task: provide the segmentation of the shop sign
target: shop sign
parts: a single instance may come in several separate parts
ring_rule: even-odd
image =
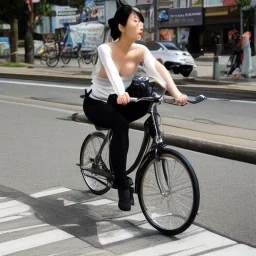
[[[58,16],[63,16],[72,15],[76,15],[76,11],[58,11]]]
[[[204,0],[204,7],[211,7],[226,6],[232,6],[237,5],[237,4],[236,0]]]
[[[104,25],[100,23],[96,22],[85,22],[87,23],[82,23],[75,25],[70,25],[69,27],[69,31],[67,44],[71,44],[74,47],[81,42],[82,46],[81,50],[83,51],[96,49],[99,45],[103,43],[104,35]]]
[[[185,8],[198,7],[202,7],[202,4],[203,0],[193,0],[189,1],[185,0],[158,0],[158,9],[169,8]]]
[[[9,38],[7,37],[0,37],[0,56],[5,55],[9,55],[10,53],[10,47]]]
[[[158,8],[173,8],[174,6],[174,1],[172,0],[158,0]]]
[[[184,8],[170,9],[166,10],[168,14],[168,22],[165,18],[166,21],[162,21],[160,20],[159,26],[162,27],[177,27],[195,25],[202,25],[203,19],[202,12],[202,8],[200,7],[194,7],[192,8]]]
[[[137,0],[136,3],[136,5],[142,5],[153,4],[153,0]]]

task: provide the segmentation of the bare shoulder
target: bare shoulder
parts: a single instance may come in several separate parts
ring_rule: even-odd
[[[132,48],[136,51],[136,55],[141,59],[143,59],[145,48],[145,46],[143,45],[134,43],[132,47],[134,47]]]

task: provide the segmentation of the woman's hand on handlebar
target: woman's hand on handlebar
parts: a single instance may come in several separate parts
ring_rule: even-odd
[[[130,101],[130,97],[128,93],[126,92],[123,94],[118,96],[117,99],[117,104],[123,105],[127,105]]]
[[[186,105],[188,100],[188,96],[184,94],[181,94],[180,96],[176,98],[177,104],[180,105]]]

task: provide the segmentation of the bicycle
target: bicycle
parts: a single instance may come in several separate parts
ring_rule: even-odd
[[[94,66],[97,62],[98,58],[98,53],[96,48],[90,51],[89,50],[85,51],[83,51],[81,50],[82,46],[81,42],[80,44],[78,44],[77,50],[78,64],[80,69],[81,65],[80,63],[82,60],[83,64],[88,64],[92,63]]]
[[[164,143],[160,128],[161,122],[159,113],[157,111],[157,105],[163,101],[163,95],[158,95],[153,92],[152,96],[138,99],[131,98],[131,101],[136,102],[144,100],[150,102],[149,115],[144,124],[144,135],[140,150],[133,164],[126,172],[127,176],[137,168],[135,183],[135,191],[138,195],[139,203],[142,211],[146,219],[153,227],[166,235],[171,236],[176,235],[183,232],[191,225],[195,218],[199,208],[200,194],[198,181],[192,166],[189,162],[182,154],[175,150],[167,147]],[[114,178],[114,174],[111,168],[109,158],[109,144],[111,140],[112,133],[111,129],[106,129],[101,127],[95,126],[96,130],[88,135],[83,142],[80,153],[80,163],[78,163],[84,180],[91,192],[97,195],[102,195],[110,190],[112,186]],[[198,103],[206,99],[202,94],[188,101],[193,104]],[[107,130],[107,136],[101,131]],[[172,100],[170,103],[175,104]]]
[[[46,60],[46,64],[50,67],[55,67],[58,63],[60,59],[62,60],[63,64],[67,65],[70,61],[72,57],[72,49],[71,45],[65,45],[65,43],[61,41],[55,41],[54,46],[54,48],[50,50],[50,52],[46,53],[46,57],[45,55]]]

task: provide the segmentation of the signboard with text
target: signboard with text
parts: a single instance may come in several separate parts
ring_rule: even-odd
[[[182,8],[172,9],[168,9],[168,21],[165,21],[159,22],[159,27],[176,27],[196,25],[202,25],[203,21],[202,8],[200,7],[195,7],[191,8]]]
[[[237,4],[236,0],[204,0],[204,7],[211,7],[226,6],[233,6],[237,5]]]

